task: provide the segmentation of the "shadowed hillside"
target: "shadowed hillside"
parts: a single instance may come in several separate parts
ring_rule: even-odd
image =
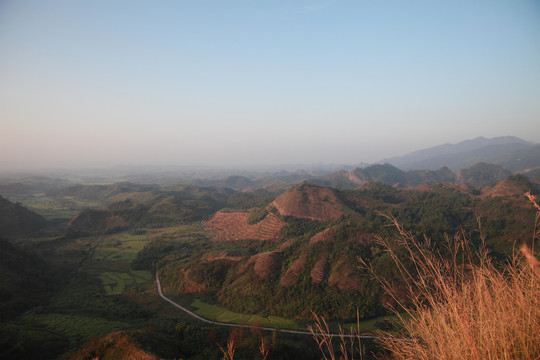
[[[26,234],[34,232],[45,226],[45,220],[39,215],[25,208],[18,204],[13,203],[6,199],[0,196],[0,236],[12,236]]]

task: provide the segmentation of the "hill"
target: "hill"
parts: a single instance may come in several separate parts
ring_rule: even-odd
[[[491,184],[499,182],[509,177],[512,173],[508,171],[497,165],[483,163],[479,163],[467,169],[461,170],[457,175],[457,181],[461,183],[466,183],[478,188]]]
[[[304,183],[293,187],[278,197],[272,202],[272,206],[276,208],[278,213],[283,216],[290,216],[298,218],[323,221],[330,219],[334,219],[351,212],[351,210],[347,208],[337,196],[335,190],[331,188],[322,187],[306,183]]]
[[[263,218],[255,223],[251,224],[249,220],[251,214],[247,212],[241,212],[219,211],[209,220],[202,224],[211,231],[216,234],[216,240],[220,241],[241,240],[253,239],[264,240],[276,240],[281,238],[280,230],[287,224],[281,220],[274,214],[263,213]],[[252,210],[255,212],[261,210]]]
[[[117,331],[95,339],[88,343],[78,351],[70,357],[70,360],[97,359],[108,360],[130,360],[134,359],[141,360],[158,360],[162,358],[150,352],[142,349],[141,345],[137,344],[129,333],[125,331]]]
[[[107,202],[114,201],[113,197],[125,194],[129,194],[149,192],[160,189],[160,187],[156,185],[140,185],[126,182],[109,185],[85,185],[79,184],[57,188],[47,192],[47,195],[54,198],[69,197],[87,200],[99,200]]]
[[[27,252],[13,245],[6,240],[0,239],[0,277],[0,282],[2,285],[0,288],[0,320],[4,320],[12,318],[33,307],[45,302],[49,288],[49,277],[46,263],[36,255]]]
[[[39,215],[29,210],[18,204],[10,202],[10,201],[0,196],[0,236],[13,236],[31,233],[37,231],[45,226],[45,220]]]
[[[535,176],[532,174],[540,174],[540,145],[537,145],[530,148],[526,148],[522,150],[518,150],[514,152],[504,155],[502,155],[496,158],[488,159],[492,163],[497,164],[510,171],[515,172],[522,172],[530,176]]]
[[[228,189],[219,189],[191,186],[177,186],[165,188],[156,188],[152,186],[141,186],[129,184],[117,184],[108,186],[90,186],[72,187],[55,191],[56,196],[67,194],[74,194],[71,196],[86,197],[94,194],[109,205],[100,209],[86,209],[72,218],[67,226],[70,230],[82,232],[97,232],[114,231],[118,229],[129,227],[156,227],[187,223],[198,221],[202,218],[208,217],[226,205],[229,198],[235,191]]]
[[[540,184],[533,182],[528,178],[520,174],[509,177],[504,180],[494,184],[488,185],[483,188],[481,192],[483,197],[513,197],[522,198],[522,194],[530,191],[533,195],[540,194]]]
[[[352,190],[369,183],[376,182],[380,182],[400,187],[415,186],[424,183],[435,184],[433,183],[456,182],[456,174],[446,167],[441,168],[437,170],[419,170],[403,171],[390,164],[379,164],[368,166],[364,168],[356,168],[350,172],[341,171],[326,175],[312,178],[305,181],[311,184],[342,189]]]
[[[474,229],[477,225],[475,215],[479,215],[483,230],[488,237],[487,244],[494,257],[504,258],[512,253],[513,240],[527,237],[526,227],[535,217],[523,194],[526,188],[537,191],[537,187],[524,176],[513,176],[481,190],[474,190],[466,183],[424,184],[409,188],[398,188],[382,183],[368,183],[354,190],[338,190],[305,183],[293,187],[277,197],[266,207],[244,212],[222,211],[203,224],[218,235],[214,240],[239,240],[231,242],[220,242],[219,252],[202,254],[194,253],[192,257],[177,262],[172,254],[161,261],[158,266],[163,282],[178,291],[215,296],[220,304],[231,310],[244,313],[268,313],[283,316],[309,317],[312,311],[332,317],[346,317],[360,308],[360,317],[370,317],[385,312],[381,305],[392,302],[357,264],[358,255],[370,261],[380,274],[391,277],[397,276],[391,260],[373,240],[378,236],[388,236],[385,220],[378,212],[391,214],[416,237],[423,238],[424,234],[433,239],[432,246],[444,246],[444,235],[458,232],[461,228]],[[273,237],[264,237],[257,233],[270,220],[274,222]],[[478,165],[471,173],[479,172],[479,179],[485,171],[491,173],[499,167]],[[479,234],[473,232],[476,241]]]
[[[356,189],[362,186],[370,183],[379,182],[391,185],[397,187],[414,187],[423,184],[453,183],[462,184],[466,184],[478,189],[489,184],[497,183],[512,175],[512,172],[507,170],[499,165],[484,163],[478,163],[468,168],[462,169],[456,174],[447,167],[443,167],[437,170],[417,170],[403,171],[389,163],[372,165],[364,168],[356,168],[350,172],[340,171],[335,173],[309,179],[307,182],[318,185],[348,190]],[[532,164],[534,160],[532,159],[538,148],[534,147],[525,152],[524,159],[528,159],[527,164]],[[520,172],[530,177],[540,170],[540,168],[532,168]]]

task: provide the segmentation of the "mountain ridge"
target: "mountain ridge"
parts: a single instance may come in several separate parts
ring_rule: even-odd
[[[492,138],[478,137],[474,139],[465,140],[455,144],[444,144],[419,150],[400,156],[396,156],[379,161],[378,163],[389,163],[403,170],[420,170],[424,169],[435,170],[444,166],[448,167],[454,171],[458,171],[464,167],[471,166],[479,162],[493,162],[495,156],[503,156],[516,151],[521,151],[532,148],[537,144],[512,136],[501,136]]]

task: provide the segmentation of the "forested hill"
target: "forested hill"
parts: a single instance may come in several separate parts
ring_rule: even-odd
[[[163,282],[179,292],[211,295],[227,308],[246,313],[269,313],[289,317],[294,316],[309,317],[312,311],[331,317],[347,317],[358,309],[361,317],[368,318],[385,312],[382,305],[392,301],[383,295],[376,282],[369,280],[368,274],[358,266],[358,256],[370,262],[382,276],[398,279],[391,261],[374,239],[380,236],[387,238],[392,232],[388,222],[380,213],[391,215],[417,238],[431,237],[433,246],[443,248],[446,234],[452,235],[463,229],[471,234],[473,242],[480,243],[477,220],[479,216],[487,245],[495,259],[504,259],[512,253],[514,241],[529,238],[535,214],[534,210],[523,194],[529,190],[536,194],[540,193],[540,186],[523,176],[517,175],[475,191],[458,184],[422,184],[413,188],[401,189],[382,183],[369,183],[355,190],[340,190],[303,183],[292,188],[278,197],[264,208],[257,208],[248,213],[226,211],[217,213],[214,217],[203,224],[218,236],[211,240],[219,244],[219,252],[169,253],[154,263],[162,274]],[[158,247],[168,245],[164,243],[141,253],[139,260],[144,263],[144,258],[167,253]]]
[[[25,208],[19,204],[10,201],[0,196],[0,236],[13,236],[31,233],[37,231],[45,225],[45,220],[39,215]]]

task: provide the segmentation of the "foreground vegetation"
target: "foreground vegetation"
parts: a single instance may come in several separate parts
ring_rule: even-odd
[[[437,252],[427,250],[402,228],[398,226],[401,242],[406,248],[418,270],[418,277],[405,273],[411,296],[411,307],[402,302],[399,306],[407,312],[408,320],[402,322],[406,333],[418,341],[402,343],[390,340],[381,343],[398,359],[540,359],[540,343],[537,338],[540,331],[540,266],[525,243],[520,248],[526,260],[514,256],[503,268],[493,263],[483,247],[477,254],[471,249],[469,241],[462,233],[449,240],[448,248],[453,256],[451,260],[443,257]],[[537,230],[540,208],[529,193],[530,198],[539,211],[534,229],[533,245],[539,234]],[[393,253],[393,260],[404,271],[403,261]],[[390,284],[386,282],[385,287],[390,291]]]
[[[378,343],[389,352],[385,357],[396,359],[441,359],[454,360],[469,359],[473,360],[490,359],[540,359],[540,343],[537,336],[540,331],[540,263],[526,243],[522,244],[518,253],[503,265],[493,263],[483,242],[477,249],[464,232],[459,232],[453,237],[446,237],[445,252],[435,249],[429,239],[417,239],[392,217],[386,216],[397,228],[397,237],[393,239],[379,237],[379,241],[389,253],[405,282],[407,294],[406,301],[398,292],[392,280],[380,276],[367,261],[359,259],[372,273],[396,302],[395,312],[401,329],[397,332],[382,333]],[[348,359],[357,356],[364,359],[365,351],[358,337],[348,338],[341,336],[336,341],[331,337],[324,319],[317,318],[317,325],[311,329],[324,359]],[[539,232],[540,207],[533,196],[526,194],[538,210],[533,231],[532,246],[539,241]],[[406,256],[401,256],[398,250],[405,250]]]

